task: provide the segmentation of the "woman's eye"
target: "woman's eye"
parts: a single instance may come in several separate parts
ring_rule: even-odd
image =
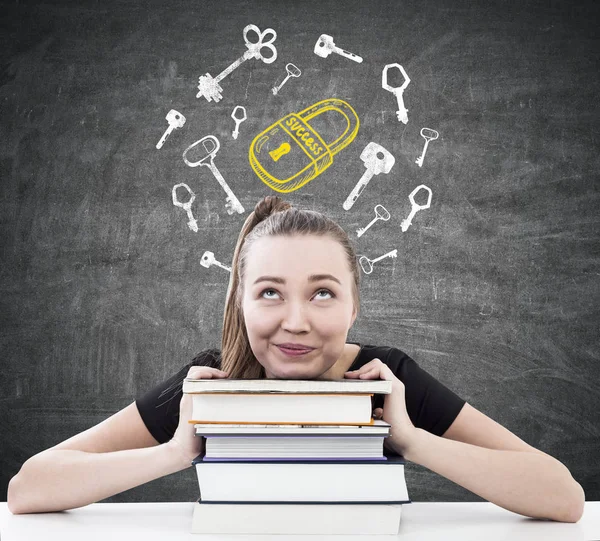
[[[324,293],[331,296],[332,299],[334,295],[328,290],[324,289],[322,289],[317,292],[317,296],[320,293]],[[323,298],[322,296],[321,298]]]
[[[263,296],[267,293],[275,293],[277,292],[273,289],[265,289],[261,294],[261,296]],[[263,297],[268,299],[271,298],[275,298],[271,296],[266,296],[268,297]]]

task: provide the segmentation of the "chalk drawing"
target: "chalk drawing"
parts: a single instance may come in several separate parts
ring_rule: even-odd
[[[301,70],[298,67],[291,63],[288,63],[286,66],[287,75],[284,79],[279,85],[272,88],[272,93],[276,96],[280,90],[290,77],[298,78],[301,74]]]
[[[415,163],[422,167],[424,158],[428,145],[431,140],[435,140],[439,137],[439,133],[435,130],[428,128],[423,127],[420,132],[422,137],[425,138],[425,142],[423,150],[421,155],[416,159]]]
[[[395,162],[394,156],[382,146],[371,141],[363,150],[360,157],[364,163],[366,170],[343,204],[344,210],[349,210],[353,205],[374,175],[378,175],[382,173],[388,174]]]
[[[409,196],[412,207],[411,211],[408,217],[401,222],[401,228],[403,232],[406,232],[412,222],[413,218],[418,211],[426,209],[430,207],[432,195],[432,192],[430,188],[424,185],[420,185],[413,190]],[[428,199],[426,204],[422,205],[417,204],[414,199],[414,196],[422,189],[428,191]]]
[[[232,119],[234,120],[236,124],[234,129],[232,133],[232,137],[236,140],[239,134],[239,125],[247,119],[247,115],[245,107],[237,105],[234,109],[231,115]],[[238,111],[242,112],[240,117]]]
[[[167,129],[155,147],[158,149],[162,148],[162,147],[166,140],[174,129],[182,127],[186,122],[186,118],[182,114],[175,110],[170,110],[167,115],[166,119],[169,125]]]
[[[397,249],[395,249],[375,259],[371,260],[365,256],[360,256],[359,263],[362,269],[365,274],[370,274],[373,270],[373,264],[385,258],[397,258]]]
[[[363,61],[362,57],[337,47],[334,42],[332,36],[324,34],[319,37],[316,43],[314,49],[315,54],[323,58],[327,58],[330,54],[335,53],[359,63]]]
[[[231,272],[231,267],[224,265],[215,259],[213,252],[209,251],[205,251],[201,258],[200,263],[203,267],[209,268],[213,265],[217,266]]]
[[[250,24],[245,27],[243,31],[243,35],[246,46],[248,50],[239,58],[216,77],[214,78],[208,73],[199,77],[199,81],[197,98],[204,96],[209,103],[213,99],[216,103],[222,99],[222,88],[218,83],[244,62],[249,59],[254,58],[261,60],[266,64],[270,64],[276,60],[277,56],[277,51],[273,44],[277,36],[276,32],[272,29],[268,28],[262,33],[257,26]],[[247,35],[251,32],[257,36],[257,42],[251,41]],[[262,49],[269,49],[270,55],[266,57],[261,53]],[[267,34],[272,37],[267,41],[266,38]]]
[[[374,219],[366,226],[357,230],[358,237],[360,237],[378,220],[387,221],[390,219],[390,215],[388,211],[381,204],[377,204],[374,209],[376,215]]]
[[[226,182],[214,163],[214,159],[220,147],[220,142],[214,135],[208,135],[197,141],[191,145],[184,151],[183,156],[184,161],[189,167],[207,166],[211,171],[227,195],[225,207],[227,211],[230,215],[236,212],[240,214],[244,212],[244,208]],[[192,162],[187,159],[186,154],[193,148],[201,143],[205,153],[198,161]]]
[[[319,175],[333,163],[333,157],[355,139],[360,124],[359,119],[353,108],[345,101],[338,99],[325,99],[297,113],[289,114],[259,133],[253,140],[249,150],[249,161],[253,170],[263,182],[277,192],[288,193],[298,189]],[[331,143],[326,144],[320,134],[309,124],[310,120],[327,111],[334,111],[342,115],[346,124],[344,130]]]
[[[410,82],[410,79],[403,67],[400,64],[394,63],[385,66],[382,73],[382,88],[396,95],[398,105],[397,116],[398,120],[407,125],[408,119],[407,115],[408,109],[405,108],[403,96],[404,91]],[[398,68],[401,72],[404,78],[403,84],[399,87],[395,88],[390,86],[387,81],[387,76],[389,68]]]
[[[190,189],[188,185],[184,183],[180,183],[173,186],[172,191],[172,200],[174,205],[183,208],[186,212],[189,220],[188,222],[188,226],[193,232],[198,232],[198,228],[197,221],[194,217],[191,210],[191,206],[195,198],[194,192]],[[178,200],[177,189],[181,187],[185,188],[189,193],[190,197],[188,201],[182,202]]]

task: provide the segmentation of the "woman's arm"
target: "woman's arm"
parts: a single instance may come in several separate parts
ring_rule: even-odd
[[[182,470],[191,464],[173,441],[161,445],[150,435],[133,403],[101,423],[51,448],[36,454],[25,462],[18,473],[9,482],[7,500],[9,510],[14,514],[57,511],[79,507],[89,504],[171,473]]]
[[[581,485],[574,480],[569,471],[561,462],[521,441],[512,433],[491,419],[481,419],[482,413],[466,404],[443,438],[417,428],[415,436],[403,452],[406,459],[426,467],[475,493],[485,499],[513,512],[532,517],[567,522],[577,522],[583,514],[585,495]],[[450,439],[460,433],[462,437],[479,439],[479,445]]]
[[[392,381],[392,394],[385,397],[382,418],[392,425],[391,434],[386,443],[410,461],[422,465],[464,487],[489,501],[514,512],[528,516],[566,522],[577,522],[583,513],[585,497],[582,487],[575,481],[566,467],[556,459],[526,444],[514,434],[468,404],[466,404],[442,438],[414,426],[407,412],[404,385],[385,364],[378,359],[374,359],[356,371],[346,373],[344,377],[364,379],[384,379]]]
[[[179,422],[172,439],[166,443],[161,444],[152,436],[139,413],[137,405],[133,403],[100,423],[32,457],[24,463],[17,475],[10,480],[7,501],[9,509],[13,514],[56,511],[79,507],[89,504],[158,478],[190,467],[193,459],[202,452],[204,438],[196,437],[194,426],[190,422],[192,411],[192,397],[188,394],[183,394],[179,404]],[[189,378],[224,378],[229,375],[221,370],[204,366],[192,366],[187,373]]]

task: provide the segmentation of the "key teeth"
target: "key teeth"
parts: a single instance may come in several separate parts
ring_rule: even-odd
[[[208,73],[204,75],[199,77],[199,83],[197,87],[200,91],[196,94],[196,98],[204,97],[209,102],[213,100],[216,102],[220,101],[222,98],[222,88]]]

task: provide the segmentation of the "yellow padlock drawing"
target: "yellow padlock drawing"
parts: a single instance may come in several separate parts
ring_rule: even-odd
[[[347,102],[339,99],[326,99],[314,104],[299,113],[291,113],[279,120],[257,135],[251,143],[249,151],[249,161],[253,170],[263,182],[277,192],[288,193],[298,189],[319,175],[333,163],[333,156],[353,141],[357,134],[360,123],[357,114]],[[327,111],[335,111],[345,118],[346,126],[342,134],[330,143],[326,143],[319,132],[309,125],[309,121]]]

